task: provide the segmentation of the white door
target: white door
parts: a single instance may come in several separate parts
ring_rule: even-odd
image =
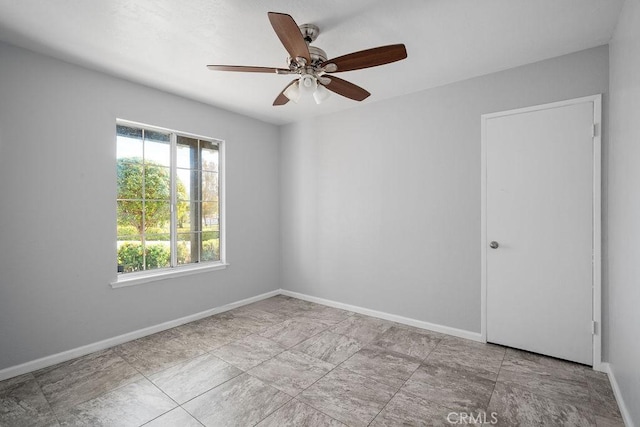
[[[563,103],[483,116],[484,147],[486,158],[485,216],[486,238],[486,332],[487,341],[590,365],[593,361],[592,321],[593,317],[594,193],[594,104],[593,100],[574,103]]]

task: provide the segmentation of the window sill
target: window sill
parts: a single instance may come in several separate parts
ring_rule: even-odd
[[[110,283],[111,288],[118,288],[132,286],[157,281],[207,272],[224,269],[230,264],[226,263],[212,263],[212,264],[193,266],[178,267],[150,272],[132,273],[125,275],[119,275],[116,280]]]

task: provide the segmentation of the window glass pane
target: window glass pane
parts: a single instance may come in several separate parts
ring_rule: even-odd
[[[141,199],[143,195],[142,190],[143,172],[143,166],[140,160],[131,161],[132,159],[125,160],[123,159],[117,159],[117,199]]]
[[[185,264],[194,263],[198,262],[199,249],[200,241],[199,237],[199,233],[178,233],[178,241],[177,254],[178,264]]]
[[[199,202],[193,201],[186,201],[178,204],[178,232],[190,232],[199,231],[199,226],[200,222],[199,218],[199,213],[200,209]]]
[[[147,242],[145,249],[145,270],[169,267],[170,265],[170,241],[160,241],[158,242]]]
[[[144,153],[145,163],[156,164],[166,166],[170,166],[170,139],[168,134],[151,131],[144,131]]]
[[[177,201],[176,210],[177,232],[183,232],[190,231],[191,224],[190,209],[190,202],[186,201]]]
[[[202,169],[205,170],[218,172],[218,163],[219,159],[218,154],[218,149],[217,145],[207,141],[201,141],[202,145]]]
[[[197,155],[198,145],[198,139],[189,138],[184,136],[177,136],[177,168],[188,168],[197,169],[198,161]]]
[[[176,181],[177,189],[177,200],[187,200],[191,199],[192,183],[192,172],[187,169],[177,169],[176,173],[177,177],[177,183]]]
[[[145,170],[144,179],[144,197],[148,199],[165,200],[169,201],[171,196],[170,173],[170,169],[162,166],[146,164],[144,170]]]
[[[170,225],[168,222],[166,226],[160,227],[149,227],[145,235],[145,239],[147,243],[160,242],[170,242]]]
[[[119,241],[118,244],[117,256],[118,260],[118,270],[121,272],[126,273],[143,270],[143,249],[142,242],[138,241]]]
[[[170,233],[170,203],[162,201],[154,201],[146,200],[144,204],[144,225],[146,234],[166,234]],[[148,236],[145,236],[147,240],[150,240]]]
[[[218,201],[218,174],[214,172],[202,172],[202,187],[201,196],[203,201]]]
[[[126,137],[137,139],[142,139],[142,129],[134,127],[132,127],[124,125],[117,125],[116,128],[116,132],[117,136],[121,136]]]
[[[216,223],[214,225],[203,227],[202,234],[202,240],[205,241],[205,240],[218,239],[219,237],[219,227]]]
[[[164,143],[169,143],[170,141],[170,134],[168,133],[158,131],[150,130],[144,130],[144,139],[146,140]]]
[[[204,237],[202,241],[201,254],[201,261],[220,261],[219,238],[205,240]]]
[[[143,155],[143,147],[142,138],[138,139],[129,137],[121,136],[117,136],[116,143],[117,141],[117,159],[142,159]]]
[[[202,224],[203,228],[210,227],[218,224],[218,202],[203,202],[201,207],[202,215]]]
[[[141,235],[138,232],[137,228],[133,226],[125,225],[117,225],[117,239],[118,243],[126,241],[142,241]]]
[[[117,201],[117,220],[118,230],[128,230],[123,232],[123,235],[131,235],[135,234],[138,235],[143,233],[143,201]]]

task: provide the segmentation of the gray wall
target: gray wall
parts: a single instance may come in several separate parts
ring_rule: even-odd
[[[640,3],[636,1],[626,1],[622,10],[619,23],[611,43],[610,72],[610,149],[609,168],[610,172],[609,187],[609,254],[610,324],[608,335],[609,361],[634,424],[640,426],[640,335],[640,199]]]
[[[473,332],[480,332],[480,114],[608,92],[608,46],[602,46],[573,54],[377,103],[283,127],[281,152],[282,242],[282,281],[285,289]]]
[[[0,43],[0,369],[174,319],[279,288],[280,251],[279,210],[279,131],[275,126],[104,75]],[[172,279],[127,288],[113,289],[108,285],[115,277],[115,246],[116,232],[115,121],[117,117],[227,140],[227,255],[231,266],[225,270]]]

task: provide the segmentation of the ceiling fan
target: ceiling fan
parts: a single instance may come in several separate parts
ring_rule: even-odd
[[[268,15],[271,25],[290,56],[287,60],[289,68],[277,68],[253,66],[207,65],[210,70],[219,71],[252,72],[298,75],[286,86],[273,102],[274,106],[286,104],[289,100],[297,102],[304,92],[313,93],[314,100],[319,104],[329,96],[330,91],[357,101],[362,101],[371,95],[368,91],[352,83],[334,76],[333,73],[357,70],[391,63],[407,58],[405,44],[397,44],[377,47],[352,53],[331,59],[327,59],[327,55],[321,48],[309,45],[319,36],[319,28],[312,24],[304,24],[299,27],[291,16],[283,13],[269,12]]]

